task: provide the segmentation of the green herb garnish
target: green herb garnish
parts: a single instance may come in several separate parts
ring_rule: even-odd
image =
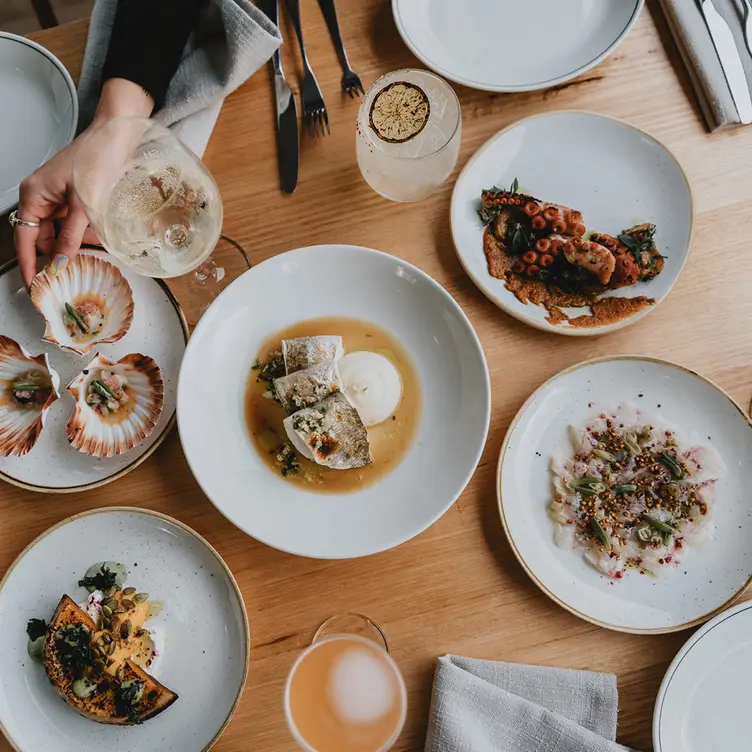
[[[17,381],[12,384],[12,391],[34,391],[48,389],[50,387],[30,382]]]
[[[511,185],[510,190],[511,193],[518,193],[519,189],[519,182],[517,177],[515,177]]]
[[[98,394],[105,399],[108,400],[112,399],[117,401],[118,398],[114,391],[103,381],[99,379],[94,379],[91,383],[91,388]]]
[[[88,328],[82,318],[73,306],[67,302],[65,304],[65,309],[67,314],[74,322],[80,329],[82,333],[87,334],[88,332]]]
[[[595,536],[602,545],[609,549],[611,548],[611,543],[609,537],[599,522],[592,516],[589,523],[591,529]]]
[[[637,490],[637,484],[618,484],[611,487],[611,491],[617,494],[623,494],[632,493]]]
[[[34,641],[46,635],[47,629],[47,624],[45,620],[33,618],[28,621],[26,629],[27,634],[30,640]]]
[[[663,451],[660,454],[658,458],[661,463],[670,470],[673,477],[677,479],[683,479],[686,475],[685,470],[677,460],[676,458],[667,452]]]
[[[648,523],[651,527],[659,533],[671,535],[675,534],[677,531],[674,527],[663,521],[646,514],[643,516],[643,520]]]
[[[55,634],[55,642],[62,665],[66,668],[76,672],[92,664],[94,657],[90,642],[92,635],[85,625],[78,623],[62,626]]]
[[[126,716],[130,723],[141,723],[135,708],[142,700],[145,684],[144,680],[137,679],[132,679],[123,682],[118,688],[115,693],[114,700],[116,712],[121,716]]]
[[[649,227],[636,232],[632,231],[627,231],[618,235],[619,240],[632,254],[637,262],[641,262],[641,256],[642,252],[649,253],[655,248],[655,239],[656,227]]]
[[[87,576],[77,582],[79,586],[87,588],[93,588],[92,592],[96,590],[104,591],[117,585],[117,578],[116,574],[103,564],[99,572],[92,576]]]
[[[260,371],[256,381],[265,381],[270,382],[285,375],[285,371],[284,360],[281,352],[275,352],[267,363],[261,363],[258,358],[252,369]]]

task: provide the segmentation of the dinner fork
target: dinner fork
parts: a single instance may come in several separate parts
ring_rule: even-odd
[[[364,89],[360,79],[356,73],[351,69],[339,28],[337,13],[334,0],[318,0],[323,15],[327,24],[337,52],[343,70],[342,83],[343,90],[352,98],[358,97],[364,94]]]
[[[745,12],[744,19],[744,30],[745,40],[748,51],[752,54],[752,0],[744,0],[744,8]]]
[[[302,84],[303,118],[306,123],[310,137],[330,134],[329,121],[327,111],[321,91],[312,70],[306,53],[301,24],[300,0],[286,0],[286,5],[290,14],[297,36],[303,62],[304,74]]]

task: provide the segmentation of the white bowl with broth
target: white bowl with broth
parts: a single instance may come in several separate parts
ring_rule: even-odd
[[[247,272],[228,287],[204,315],[189,342],[178,386],[178,422],[182,444],[192,472],[208,497],[226,517],[246,533],[280,550],[316,558],[354,558],[389,549],[418,535],[445,513],[464,490],[476,467],[484,447],[490,419],[490,383],[483,349],[465,314],[445,290],[423,272],[393,256],[356,246],[330,245],[305,248],[278,255]],[[252,365],[283,336],[342,335],[346,352],[372,350],[388,356],[401,373],[403,396],[393,416],[368,431],[374,463],[359,470],[329,471],[320,486],[283,477],[255,436],[249,406],[256,384]]]

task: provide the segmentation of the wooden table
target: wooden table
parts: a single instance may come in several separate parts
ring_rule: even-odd
[[[282,691],[288,669],[319,623],[333,612],[356,610],[369,614],[386,629],[409,688],[409,719],[396,750],[423,749],[435,658],[446,653],[617,673],[621,700],[619,741],[642,750],[651,749],[651,717],[657,689],[668,664],[690,633],[651,637],[612,633],[578,619],[549,601],[525,575],[507,544],[496,509],[495,469],[500,443],[516,410],[538,385],[565,367],[589,357],[634,352],[672,359],[711,377],[746,407],[752,390],[752,252],[746,227],[752,208],[752,129],[707,136],[675,46],[656,2],[651,2],[627,40],[608,61],[577,80],[544,92],[501,96],[458,87],[464,122],[460,166],[492,134],[522,116],[553,109],[584,108],[623,118],[655,135],[675,152],[693,184],[698,211],[693,254],[675,290],[657,310],[631,328],[597,339],[571,339],[534,330],[503,314],[474,287],[456,259],[449,231],[451,180],[439,194],[418,204],[393,204],[376,195],[361,179],[354,151],[357,105],[339,92],[340,71],[322,18],[314,3],[304,4],[308,50],[331,112],[332,137],[313,141],[303,137],[300,186],[292,197],[278,189],[272,91],[267,71],[260,72],[227,101],[204,159],[220,185],[225,204],[225,232],[245,245],[255,262],[299,246],[330,242],[359,244],[384,250],[418,265],[445,286],[467,313],[484,345],[493,381],[493,414],[487,447],[472,482],[455,506],[433,528],[399,548],[365,560],[329,562],[296,558],[268,548],[239,532],[217,512],[193,481],[175,431],[150,460],[117,483],[88,493],[64,497],[36,495],[5,485],[0,492],[0,571],[4,571],[30,539],[64,517],[87,509],[116,504],[148,507],[175,516],[197,530],[219,549],[240,583],[248,609],[252,636],[250,679],[236,716],[215,749],[225,751],[295,749],[282,713]],[[339,0],[343,31],[354,65],[367,85],[389,70],[418,64],[399,38],[386,0]],[[80,23],[35,34],[78,76],[87,26]],[[301,73],[294,46],[284,51],[291,82]]]

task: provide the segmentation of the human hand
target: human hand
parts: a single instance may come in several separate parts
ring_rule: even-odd
[[[72,174],[73,159],[80,140],[91,130],[113,118],[127,115],[149,116],[153,108],[153,100],[141,87],[124,79],[111,79],[105,83],[96,116],[90,127],[68,146],[63,149],[21,183],[17,216],[21,221],[39,223],[38,227],[16,225],[14,239],[21,275],[25,285],[29,287],[36,272],[37,251],[53,258],[49,269],[53,275],[62,269],[78,252],[83,242],[98,243],[96,234],[89,224],[83,207],[74,192]],[[56,237],[55,220],[60,220],[60,230]]]

